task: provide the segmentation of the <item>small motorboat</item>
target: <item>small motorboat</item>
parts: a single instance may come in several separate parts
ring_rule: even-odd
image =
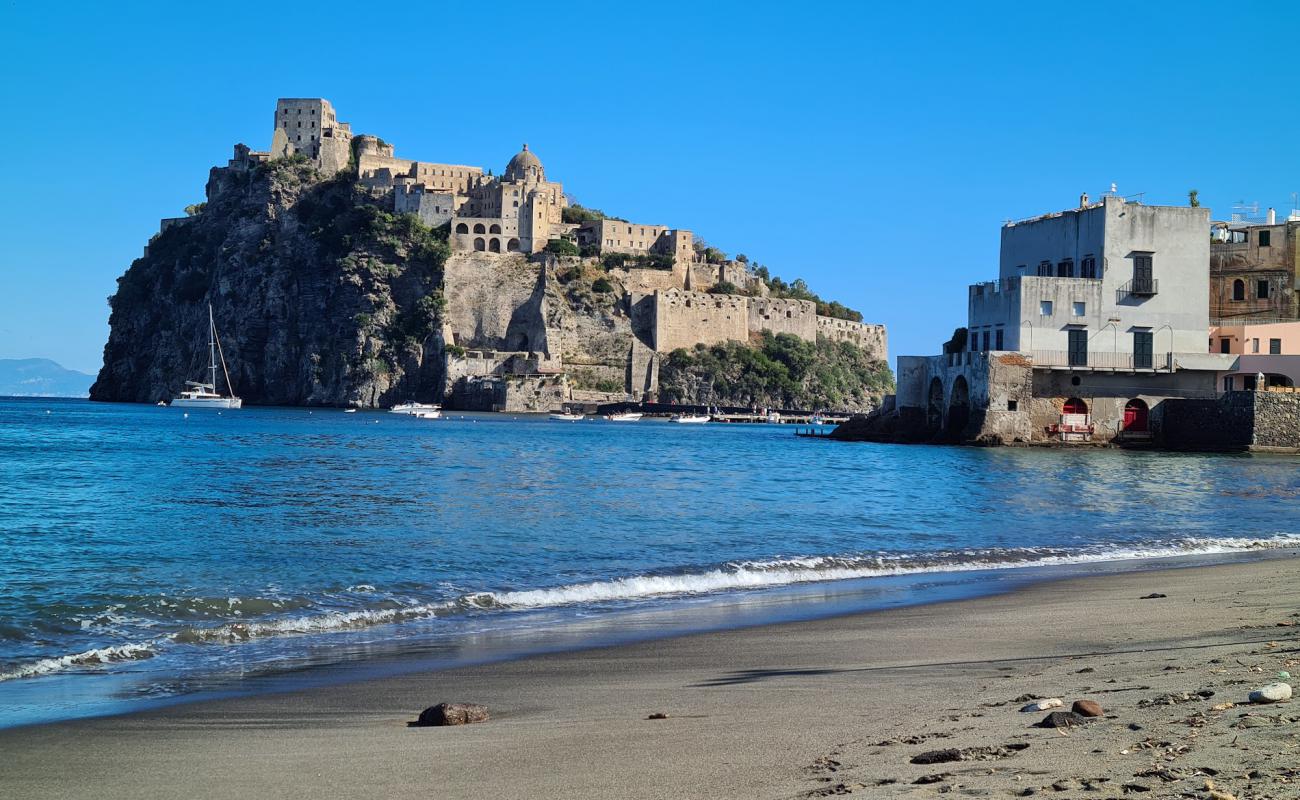
[[[577,413],[565,412],[554,412],[549,415],[550,420],[572,422],[581,421],[585,419],[585,415]]]
[[[637,412],[622,412],[618,413],[607,414],[604,418],[609,421],[622,422],[633,422],[641,420],[644,414]]]
[[[440,416],[441,410],[440,406],[436,404],[426,404],[410,402],[393,406],[388,410],[392,413],[396,413],[414,415],[418,415],[422,413],[437,412],[436,416]]]
[[[670,422],[682,424],[701,424],[709,422],[711,418],[709,415],[691,414],[677,414],[670,417]]]
[[[357,413],[358,409],[354,408],[347,408],[343,410],[343,413]]]
[[[412,416],[421,419],[431,420],[432,419],[439,419],[442,415],[441,409],[436,408],[431,409],[423,409],[418,411],[412,412]]]

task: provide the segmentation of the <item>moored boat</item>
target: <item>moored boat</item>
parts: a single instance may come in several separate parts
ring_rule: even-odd
[[[709,415],[689,414],[677,414],[670,417],[670,422],[682,424],[701,424],[709,422],[711,418]]]
[[[641,420],[644,414],[638,412],[622,412],[604,415],[606,420],[620,422],[633,422]]]
[[[554,412],[549,415],[550,420],[573,422],[585,420],[585,415],[577,413],[563,412]]]
[[[180,392],[180,396],[172,400],[170,405],[174,407],[224,409],[238,409],[242,407],[242,399],[234,396],[228,371],[215,326],[212,308],[209,303],[209,348],[210,356],[208,369],[210,378],[209,382],[186,381],[187,389]],[[217,366],[219,358],[229,395],[223,395],[217,392]]]
[[[401,414],[418,415],[436,412],[434,418],[441,415],[441,409],[439,405],[410,402],[396,405],[390,408],[388,412]]]

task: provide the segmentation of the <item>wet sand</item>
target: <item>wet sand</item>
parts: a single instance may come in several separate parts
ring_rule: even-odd
[[[1014,796],[1097,797],[1300,797],[1300,702],[1250,707],[1246,694],[1286,670],[1300,677],[1300,560],[1293,557],[1240,564],[1101,576],[1046,583],[1003,596],[699,635],[288,693],[188,704],[151,712],[0,731],[0,798],[244,798],[421,797],[454,798],[789,798],[852,794],[864,797]],[[1047,713],[1022,713],[1029,696],[1095,700],[1105,716],[1065,730],[1032,727]],[[407,728],[422,708],[445,700],[490,705],[491,722],[456,728]],[[911,763],[922,752],[955,749],[940,755],[936,764]]]

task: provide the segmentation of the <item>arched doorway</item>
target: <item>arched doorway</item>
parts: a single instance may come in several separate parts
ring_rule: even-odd
[[[1065,401],[1062,410],[1062,414],[1079,414],[1086,415],[1088,412],[1088,406],[1086,402],[1079,398],[1075,397],[1071,397]]]
[[[1145,433],[1149,431],[1149,408],[1146,402],[1138,398],[1133,398],[1126,403],[1124,410],[1122,430],[1127,433]]]
[[[520,241],[516,238],[511,238],[507,244],[507,252],[518,252],[520,249]]]
[[[474,240],[474,250],[479,251],[483,251],[486,249],[486,245],[485,240],[481,237],[479,237]]]
[[[489,241],[488,248],[490,252],[499,253],[501,252],[501,243],[499,238],[494,237]]]
[[[948,410],[947,425],[947,433],[953,436],[961,436],[969,421],[969,391],[966,379],[962,376],[958,376],[953,384]]]
[[[476,223],[474,226],[474,233],[478,234],[482,234],[486,232],[485,226],[481,223]]]
[[[456,228],[456,233],[461,234],[468,234],[469,230],[468,226],[464,223],[459,223]]]
[[[494,223],[490,227],[488,232],[492,234],[498,234],[502,233],[500,225]]]
[[[930,384],[927,408],[927,427],[934,432],[938,432],[942,427],[943,404],[943,388],[942,381],[936,376]]]

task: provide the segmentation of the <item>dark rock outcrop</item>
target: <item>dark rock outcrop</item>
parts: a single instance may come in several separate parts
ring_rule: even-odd
[[[411,724],[415,727],[442,726],[451,726],[478,723],[489,721],[489,709],[484,705],[469,703],[442,703],[428,708],[421,712],[417,721]]]
[[[345,172],[326,180],[300,158],[265,163],[240,162],[211,170],[206,205],[196,216],[167,225],[120,279],[111,303],[110,336],[104,351],[104,364],[91,391],[92,400],[151,402],[173,398],[187,380],[204,380],[208,357],[207,306],[212,306],[234,392],[250,404],[374,406],[415,399],[440,400],[444,359],[441,329],[443,264],[448,254],[445,237],[422,226],[414,216],[389,214]]]

